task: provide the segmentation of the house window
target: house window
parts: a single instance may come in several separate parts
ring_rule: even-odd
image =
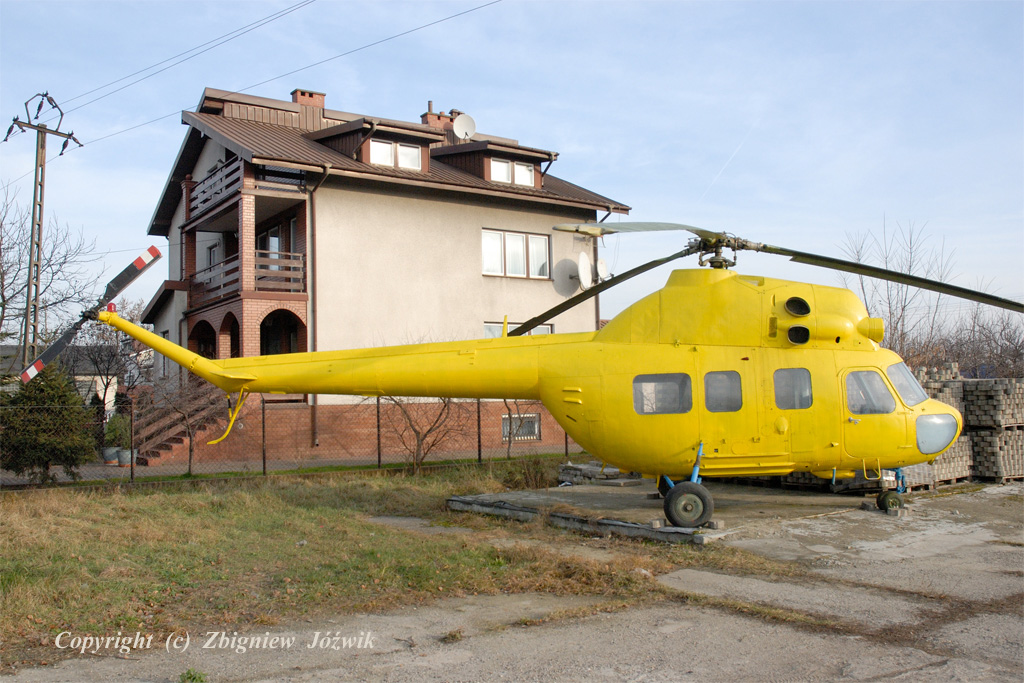
[[[519,233],[489,230],[485,229],[482,234],[482,274],[512,277],[526,277],[534,279],[548,279],[550,271],[549,238],[545,235],[530,235]]]
[[[710,372],[705,375],[705,404],[708,412],[736,412],[742,407],[741,378],[737,371],[721,371],[719,372]]]
[[[219,242],[207,247],[207,261],[208,267],[211,267],[219,262],[218,252],[219,246]]]
[[[370,144],[370,163],[378,165],[389,166],[414,170],[421,170],[421,148],[416,145],[371,139]]]
[[[684,373],[666,373],[660,374],[639,375],[633,379],[633,394],[634,408],[637,413],[642,415],[653,414],[676,414],[689,412],[692,407],[692,389],[690,377]]]
[[[484,338],[501,338],[503,330],[503,323],[489,323],[484,323]],[[526,333],[526,335],[531,335],[552,334],[552,326],[549,324],[543,324],[535,327]],[[511,331],[523,323],[518,323],[508,322],[508,329]]]
[[[541,440],[540,413],[528,413],[517,415],[502,415],[502,436],[503,442],[514,441]]]
[[[518,162],[514,164],[514,184],[533,187],[534,185],[534,167],[532,164],[520,163]]]
[[[509,161],[491,158],[490,163],[490,178],[492,182],[508,183],[512,183],[512,165]]]
[[[810,373],[807,369],[799,368],[777,369],[773,375],[776,406],[781,410],[804,409],[810,408],[813,402]]]
[[[534,180],[534,164],[519,162],[512,162],[505,160],[492,158],[490,161],[490,181],[495,182],[513,184],[523,186],[533,187],[535,183]]]

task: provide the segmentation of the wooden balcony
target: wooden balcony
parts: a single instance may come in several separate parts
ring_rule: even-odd
[[[278,252],[255,250],[255,290],[283,293],[306,293],[306,282],[305,255],[300,253]],[[234,295],[241,291],[241,278],[239,258],[235,255],[216,265],[197,272],[190,281],[190,296],[189,307],[193,308]]]
[[[235,294],[240,291],[240,266],[238,256],[235,255],[218,264],[196,272],[190,282],[189,295],[189,307],[193,308]]]
[[[261,250],[256,250],[255,266],[256,270],[255,287],[257,291],[272,291],[294,293],[304,293],[306,289],[306,282],[305,255],[300,253],[280,252]]]
[[[189,195],[189,214],[191,218],[195,218],[218,205],[226,199],[234,195],[242,187],[243,171],[243,162],[239,157],[214,171],[206,178],[195,185]]]

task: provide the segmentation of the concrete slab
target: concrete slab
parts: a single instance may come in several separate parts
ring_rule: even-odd
[[[511,505],[543,510],[572,511],[594,518],[606,518],[647,525],[654,520],[664,520],[663,500],[647,497],[657,491],[654,480],[642,480],[642,485],[623,487],[588,485],[556,487],[541,490],[515,491],[461,497],[487,503],[503,502]],[[735,530],[765,520],[799,519],[846,512],[858,509],[864,498],[857,496],[842,496],[811,492],[743,486],[713,481],[705,481],[705,485],[712,494],[715,506],[714,519],[719,522],[725,531]]]
[[[657,577],[660,584],[681,591],[762,604],[780,608],[818,615],[839,622],[847,621],[868,624],[873,628],[904,623],[911,619],[921,619],[927,609],[933,608],[927,601],[894,594],[887,590],[848,586],[836,591],[834,582],[824,581],[807,582],[799,584],[776,580],[768,580],[689,569],[683,569]]]

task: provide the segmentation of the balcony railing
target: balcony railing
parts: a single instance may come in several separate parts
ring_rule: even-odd
[[[196,272],[191,281],[190,288],[190,308],[206,303],[237,293],[240,289],[240,272],[238,256],[235,255],[218,264]]]
[[[237,158],[213,172],[206,178],[195,185],[189,196],[189,204],[190,216],[194,218],[204,213],[238,191],[241,186],[243,177],[243,163],[241,159]]]
[[[262,250],[256,250],[255,266],[256,270],[255,287],[257,291],[271,291],[295,293],[301,293],[306,291],[305,275],[305,255],[300,253],[282,252]]]
[[[297,253],[255,250],[255,290],[260,291],[268,291],[284,293],[304,293],[306,289],[305,254]],[[238,256],[235,255],[218,264],[196,272],[191,281],[190,288],[190,307],[194,307],[224,298],[241,291],[241,276]]]

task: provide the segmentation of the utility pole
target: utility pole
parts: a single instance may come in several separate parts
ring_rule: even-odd
[[[39,304],[41,280],[41,255],[47,134],[65,139],[59,156],[63,154],[71,141],[83,146],[72,133],[64,133],[59,130],[64,116],[63,112],[56,102],[47,92],[37,94],[25,102],[26,121],[21,121],[16,115],[3,141],[7,141],[16,127],[22,132],[28,129],[36,130],[37,134],[35,172],[34,176],[28,268],[28,282],[26,290],[26,302],[23,332],[22,355],[23,366],[27,367],[38,355]],[[37,121],[45,104],[50,104],[51,111],[55,109],[60,115],[55,130]],[[34,117],[29,112],[29,106],[37,97],[39,101]],[[31,123],[34,118],[37,123]]]

